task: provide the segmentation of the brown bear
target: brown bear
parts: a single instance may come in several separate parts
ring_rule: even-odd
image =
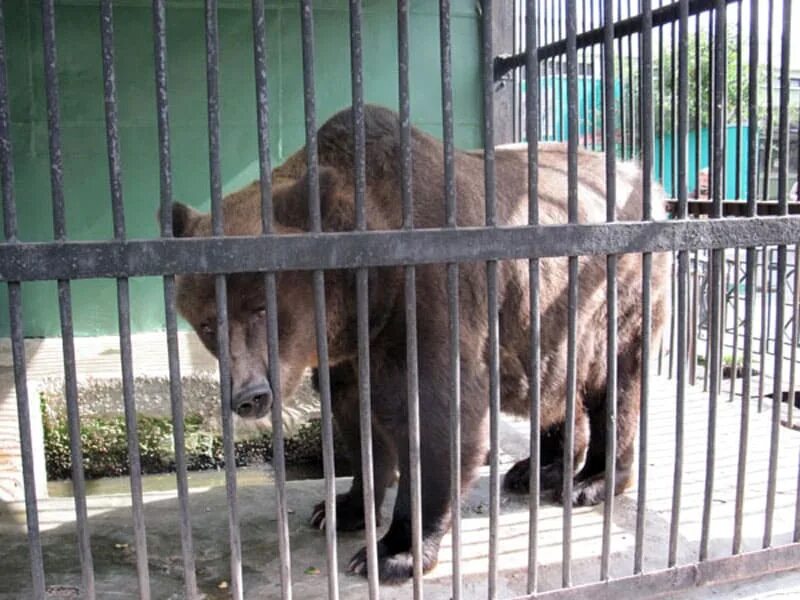
[[[399,470],[399,486],[391,524],[378,546],[381,582],[400,582],[412,576],[410,495],[406,395],[406,341],[402,266],[369,269],[370,374],[376,511]],[[450,464],[448,432],[450,376],[446,266],[438,264],[416,267],[424,571],[435,566],[440,540],[450,525]],[[580,258],[577,381],[573,504],[594,504],[604,499],[606,363],[606,260],[602,255]],[[350,492],[337,497],[337,526],[345,531],[364,527],[359,431],[355,274],[342,269],[324,274],[333,411],[337,429],[348,445],[355,474]],[[487,452],[488,401],[486,268],[483,263],[461,263],[459,275],[462,429],[462,487],[470,485]],[[567,312],[567,258],[541,260],[541,365],[542,489],[557,493],[561,490],[563,465],[562,432],[565,419]],[[244,417],[261,417],[269,411],[272,392],[268,378],[263,277],[258,274],[228,275],[228,300],[233,411]],[[615,494],[630,483],[638,414],[641,359],[641,257],[636,255],[619,257],[618,408]],[[525,260],[500,261],[498,271],[502,409],[517,415],[529,414],[530,338],[528,267]],[[401,228],[399,120],[395,112],[369,105],[365,109],[366,155],[366,216],[369,230]],[[277,274],[281,397],[289,398],[307,367],[317,367],[311,272],[288,271]],[[320,200],[323,231],[354,230],[354,153],[349,108],[330,118],[318,131]],[[445,226],[443,146],[438,140],[415,129],[412,133],[414,223],[419,229]],[[277,234],[300,233],[309,229],[305,153],[301,150],[274,171],[274,218]],[[511,226],[527,224],[527,150],[523,147],[498,148],[496,154],[497,224]],[[566,223],[567,158],[562,144],[541,144],[539,151],[539,204],[542,224]],[[212,353],[216,351],[214,277],[189,274],[178,278],[178,307]],[[458,226],[469,227],[484,225],[484,162],[481,152],[456,152],[455,163]],[[604,155],[580,151],[579,156],[579,221],[605,220]],[[225,235],[260,235],[260,187],[255,183],[223,199]],[[617,171],[617,215],[622,221],[641,218],[640,174],[634,166],[621,163]],[[211,217],[177,203],[172,209],[175,236],[210,236]],[[665,313],[666,256],[656,255],[653,270],[653,340],[657,340]],[[505,479],[506,489],[527,491],[529,459],[515,465]],[[348,565],[352,572],[366,574],[366,552],[362,549]],[[323,502],[315,508],[311,522],[320,528],[325,522]],[[663,216],[662,196],[655,192],[655,215]]]

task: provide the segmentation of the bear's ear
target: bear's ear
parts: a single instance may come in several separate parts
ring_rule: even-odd
[[[174,202],[172,205],[172,231],[174,237],[188,237],[192,235],[192,225],[202,213],[180,202]]]

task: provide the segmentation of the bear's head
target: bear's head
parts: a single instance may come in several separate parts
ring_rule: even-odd
[[[227,303],[231,398],[233,412],[244,418],[261,418],[268,413],[272,404],[274,382],[270,380],[268,360],[265,273],[239,273],[225,276],[227,292],[223,300]],[[297,388],[307,367],[315,367],[317,362],[312,277],[310,272],[293,271],[277,273],[277,315],[279,336],[280,390],[283,398],[289,398]],[[176,277],[178,311],[192,326],[207,349],[219,357],[218,317],[217,308],[219,299],[215,274],[185,274]],[[303,177],[293,182],[280,181],[273,187],[276,233],[300,233],[307,228],[307,179]],[[260,188],[254,184],[226,197],[223,202],[223,218],[225,235],[257,235],[262,232]],[[175,202],[172,207],[173,236],[178,237],[206,237],[212,235],[211,215]],[[336,328],[341,326],[341,308],[337,302],[337,293],[330,289],[337,277],[326,277],[328,334],[337,337]],[[320,196],[326,207],[334,203],[338,178],[327,169],[320,170]]]

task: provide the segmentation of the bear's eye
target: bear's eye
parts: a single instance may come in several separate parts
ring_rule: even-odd
[[[266,317],[266,308],[262,306],[253,310],[252,313],[253,318],[260,319],[262,319]]]
[[[214,329],[211,323],[206,322],[206,323],[201,324],[200,328],[201,332],[202,335],[207,337],[213,335],[214,333]]]

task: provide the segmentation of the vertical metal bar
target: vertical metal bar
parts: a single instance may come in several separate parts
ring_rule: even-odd
[[[540,362],[540,310],[539,277],[540,262],[538,258],[529,260],[530,328],[531,360],[529,385],[530,395],[529,539],[527,594],[535,594],[538,588],[538,530],[540,483]],[[533,116],[538,113],[539,103],[539,90],[537,85],[527,85],[526,90],[526,117],[528,148],[528,224],[539,224],[538,177],[538,122]],[[539,76],[536,55],[538,41],[534,25],[538,17],[535,0],[526,0],[526,82],[538,82]]]
[[[701,85],[702,76],[701,61],[702,46],[701,45],[701,16],[699,13],[695,18],[695,36],[694,40],[695,48],[695,79],[694,83],[695,101],[694,127],[696,136],[695,143],[695,192],[697,197],[700,198],[700,192],[699,188],[702,157],[701,153],[702,123],[702,115],[701,102],[702,98]],[[694,375],[691,381],[694,386]],[[694,358],[696,362],[696,354]]]
[[[739,304],[740,298],[739,284],[740,276],[740,250],[737,246],[734,251],[734,262],[732,270],[732,280],[734,288],[732,292],[733,300],[733,345],[730,372],[729,403],[734,401],[737,377],[738,345]],[[726,285],[724,300],[727,303],[728,294]],[[723,328],[723,337],[726,332]]]
[[[320,271],[313,271],[313,288],[316,338],[321,392],[327,425],[324,434],[326,461],[326,543],[328,547],[328,562],[331,572],[337,568],[335,557],[336,533],[336,505],[333,448],[332,416],[328,354],[324,274]],[[320,232],[322,227],[319,191],[315,92],[314,81],[314,41],[313,10],[310,2],[302,2],[301,9],[306,147],[306,160],[308,167],[308,205],[311,231]],[[368,541],[370,598],[377,598],[377,566],[374,500],[374,482],[372,466],[371,418],[369,414],[369,357],[364,355],[361,331],[363,327],[360,304],[364,303],[361,288],[366,286],[366,277],[358,275],[359,331],[359,387],[362,445],[362,462],[364,470],[364,509]],[[356,201],[358,214],[363,214],[363,148],[356,161]],[[270,359],[271,366],[278,362],[277,343],[277,316],[272,317],[275,342],[269,344],[275,357]],[[361,108],[361,128],[354,127],[355,143],[363,145],[363,103]],[[329,595],[338,596],[338,580],[329,577]],[[275,302],[272,289],[268,289],[271,301]],[[366,375],[364,371],[364,358],[366,358]],[[364,387],[367,395],[364,399]]]
[[[460,600],[462,592],[461,555],[462,536],[460,507],[461,503],[461,439],[460,340],[459,289],[459,267],[457,263],[448,263],[447,268],[447,278],[449,342],[450,353],[449,362],[451,387],[449,396],[450,466],[451,509],[452,515],[452,600]],[[449,228],[457,227],[457,212],[455,179],[451,43],[450,20],[450,0],[439,0],[441,81],[443,140],[444,188],[446,223]],[[530,85],[530,80],[526,80],[526,85],[538,88],[538,79]],[[532,126],[529,119],[528,127]]]
[[[267,320],[267,339],[269,371],[273,400],[271,411],[271,419],[273,434],[273,467],[275,475],[279,552],[281,564],[281,598],[292,599],[290,540],[288,528],[288,502],[286,493],[285,448],[282,413],[283,401],[281,390],[280,358],[278,341],[279,329],[278,325],[277,286],[275,273],[266,273],[265,278],[265,293]],[[338,598],[338,580],[335,542],[336,538],[335,475],[333,471],[333,439],[329,376],[326,353],[318,351],[318,355],[326,357],[319,359],[319,380],[322,415],[323,466],[325,471],[326,503],[326,555],[329,573],[328,578],[329,598]],[[265,202],[265,189],[262,184],[262,208],[272,201]],[[270,223],[262,222],[263,231],[268,232],[271,228],[264,227]],[[327,512],[330,505],[334,508]]]
[[[602,101],[600,108],[601,142],[601,148],[604,152],[607,148],[604,146],[606,137],[606,115],[607,111],[606,102]],[[606,61],[605,57],[606,51],[604,45],[600,45],[600,56],[601,80],[605,82],[606,76]],[[599,1],[598,12],[598,21],[604,25],[606,18],[604,12],[600,9],[605,4]],[[606,96],[603,92],[602,97]],[[612,127],[614,126],[612,121]]]
[[[60,116],[55,32],[55,17],[53,0],[45,0],[42,4],[42,19],[44,52],[45,86],[47,105],[48,127],[48,138],[50,157],[50,177],[52,200],[54,235],[57,240],[66,239],[64,198],[63,189],[63,164],[61,152],[60,131]]]
[[[623,158],[631,159],[635,156],[634,139],[635,141],[634,121],[635,123],[634,85],[633,54],[633,35],[627,35],[628,65],[628,80],[629,84],[628,91],[628,101],[629,105],[628,116],[628,132],[629,136],[628,151],[628,155],[623,155]],[[627,17],[630,18],[632,14],[631,0],[627,0]]]
[[[491,600],[497,597],[498,547],[498,535],[500,496],[499,457],[499,418],[500,404],[499,381],[499,342],[497,261],[488,261],[486,265],[488,305],[489,342],[489,383],[490,441],[490,540],[489,555],[488,596]],[[484,130],[483,128],[484,161],[485,223],[488,228],[497,226],[496,214],[494,148],[493,57],[492,30],[493,24],[492,2],[484,2],[482,18],[482,69]]]
[[[678,374],[675,419],[675,460],[672,481],[672,513],[670,522],[669,543],[669,551],[667,559],[667,566],[671,567],[675,566],[677,559],[681,501],[681,487],[683,479],[684,421],[686,383],[682,373],[682,367],[686,341],[685,332],[682,328],[678,335]],[[688,52],[686,47],[688,23],[686,19],[688,11],[685,0],[681,0],[680,17],[681,21],[678,66],[680,72],[679,83],[682,87],[681,91],[688,92],[683,86],[688,83],[688,77],[685,82],[683,77],[688,75]],[[686,309],[686,293],[682,288],[678,293],[678,312],[684,317]],[[678,210],[679,218],[686,219],[686,197],[679,201]],[[686,267],[686,257],[683,255],[678,258],[681,263],[681,275]],[[684,322],[682,317],[679,321]]]
[[[617,39],[618,45],[618,63],[620,87],[619,118],[620,146],[620,155],[624,158],[626,150],[626,120],[625,97],[624,56],[623,36]],[[622,0],[617,0],[617,16],[621,21],[622,17]],[[616,127],[616,122],[611,124]],[[613,22],[613,14],[610,20]]]
[[[694,42],[695,56],[694,65],[695,69],[694,88],[694,120],[695,142],[694,160],[695,166],[695,197],[700,198],[701,145],[702,137],[701,81],[702,74],[701,63],[701,17],[699,13],[695,18]],[[700,257],[698,250],[693,250],[692,257],[694,267],[692,272],[691,311],[691,320],[689,346],[689,382],[692,386],[696,384],[696,379],[699,331],[698,324],[700,293],[699,283]]]
[[[675,331],[676,321],[674,308],[677,302],[677,288],[676,284],[677,276],[677,268],[676,261],[673,260],[671,265],[670,289],[670,308],[669,333],[668,363],[667,370],[667,376],[670,380],[673,376],[675,341]],[[674,148],[677,136],[671,135],[673,148]],[[671,174],[675,171],[674,159],[671,166]],[[676,196],[676,187],[673,182],[673,196]],[[674,88],[673,90],[671,101],[674,101]],[[675,258],[675,253],[673,252],[673,259]],[[663,337],[661,344],[663,348]]]
[[[556,100],[557,81],[556,60],[560,60],[560,56],[553,56],[551,63],[551,94],[552,98],[551,107],[552,111],[551,140],[558,140],[557,125],[560,113],[560,107]],[[558,39],[556,25],[556,4],[557,0],[551,0],[550,7],[550,41],[553,42]]]
[[[231,556],[231,595],[236,600],[243,598],[241,548],[238,507],[236,492],[236,473],[231,400],[231,380],[227,296],[227,283],[225,275],[216,275],[215,280],[215,291],[217,314],[218,361],[219,365],[222,427],[223,431],[223,449],[225,464],[226,493],[228,509],[229,537]],[[212,227],[212,235],[224,236],[220,155],[219,93],[218,87],[219,65],[219,42],[217,4],[216,0],[205,0],[205,25],[209,161]]]
[[[713,199],[714,180],[717,175],[713,169],[713,151],[714,129],[716,125],[714,117],[715,111],[714,100],[715,102],[716,84],[715,75],[717,62],[714,43],[716,31],[714,19],[715,15],[713,6],[708,14],[709,19],[708,34],[708,46],[709,50],[708,73],[709,87],[710,91],[707,100],[709,120],[708,122],[709,132],[709,144],[712,148],[709,152],[709,164],[711,168],[709,170],[709,197]],[[706,369],[706,373],[708,376],[709,366],[707,362]],[[709,292],[713,289],[709,286]],[[710,268],[714,268],[709,263]]]
[[[576,374],[577,343],[578,273],[578,256],[570,256],[568,260],[569,275],[568,308],[566,415],[564,447],[564,475],[562,499],[564,511],[563,516],[562,571],[562,587],[571,586],[572,499],[573,487],[575,420],[575,409],[577,389]],[[578,205],[577,190],[578,186],[577,161],[578,144],[577,127],[577,91],[576,8],[574,0],[568,0],[566,8],[567,71],[568,85],[567,93],[568,107],[568,219],[570,223],[578,223]],[[608,5],[606,22],[613,22]],[[609,129],[613,131],[613,124]]]
[[[141,466],[137,427],[132,360],[129,283],[127,278],[117,278],[117,295],[123,396],[127,437],[135,544],[140,598],[150,598],[149,572],[146,541],[141,474]],[[113,17],[111,0],[101,0],[101,29],[107,149],[111,192],[114,238],[118,240],[125,240],[124,210],[122,194],[114,63],[113,32]]]
[[[774,360],[772,406],[772,423],[766,512],[763,544],[765,548],[772,545],[772,532],[777,482],[777,464],[778,460],[784,351],[785,299],[785,288],[787,268],[787,246],[780,245],[778,251]],[[778,202],[780,215],[788,215],[788,207],[789,111],[789,81],[791,33],[791,18],[792,0],[784,0],[783,4],[779,104],[778,152],[779,163],[778,180]],[[788,402],[794,402],[791,397]]]
[[[405,269],[404,293],[405,299],[407,386],[411,505],[412,511],[413,593],[415,599],[421,599],[423,595],[422,578],[423,574],[422,539],[420,420],[418,374],[418,355],[415,266],[409,264]],[[399,102],[400,112],[401,196],[403,208],[403,228],[410,231],[414,226],[412,183],[412,156],[410,122],[409,61],[409,8],[407,0],[398,0],[398,44]],[[451,509],[453,515],[459,512],[459,504],[454,504]]]
[[[681,500],[681,492],[684,450],[684,426],[687,380],[687,360],[688,326],[687,319],[688,281],[689,258],[688,251],[682,250],[678,255],[677,327],[676,398],[676,442],[673,482],[673,495],[668,564],[673,567],[676,562]],[[678,147],[678,190],[678,219],[688,218],[688,95],[689,82],[688,71],[689,67],[688,46],[689,13],[688,0],[681,0],[679,8],[678,75],[678,136],[674,142]]]
[[[122,365],[122,380],[128,448],[133,517],[136,552],[137,568],[141,599],[150,598],[149,577],[143,505],[143,493],[141,479],[141,465],[136,420],[132,359],[129,288],[127,278],[118,279],[117,296],[119,319],[120,348]]]
[[[794,261],[792,267],[794,272],[792,310],[790,318],[792,324],[789,366],[789,393],[787,405],[787,424],[791,429],[794,424],[794,401],[796,389],[796,375],[798,336],[798,331],[800,327],[798,323],[800,300],[800,256],[800,244],[796,244],[794,251]]]
[[[796,244],[794,250],[794,261],[792,267],[794,274],[792,307],[790,319],[792,324],[789,366],[789,393],[787,401],[787,424],[789,428],[793,428],[794,424],[794,416],[796,385],[797,357],[798,335],[800,328],[798,321],[800,315],[800,244]]]
[[[45,581],[42,549],[40,537],[33,455],[30,410],[27,382],[23,324],[21,282],[8,281],[10,327],[15,390],[16,392],[25,503],[27,534],[32,586],[31,597],[37,600],[45,600]],[[12,144],[10,134],[10,116],[6,62],[5,21],[2,4],[0,4],[0,184],[2,188],[4,234],[6,243],[16,243],[18,239],[16,205],[14,194],[14,177]]]
[[[559,107],[558,111],[559,119],[559,133],[558,137],[559,141],[565,140],[565,134],[564,102],[564,86],[563,59],[559,54],[558,58],[558,75]],[[557,15],[557,39],[563,40],[562,33],[565,26],[564,3],[558,0],[557,4],[558,8]]]
[[[378,575],[376,522],[375,513],[370,392],[369,345],[368,317],[366,313],[368,298],[367,271],[358,270],[356,275],[357,301],[358,367],[361,450],[364,498],[364,508],[367,548],[369,591],[369,598],[378,598]],[[310,224],[312,232],[322,231],[321,209],[320,205],[314,74],[314,27],[312,2],[305,0],[300,3],[302,39],[305,124],[306,142],[306,162],[308,166],[308,189]],[[313,286],[318,358],[327,362],[326,326],[324,275],[322,271],[313,271]],[[363,168],[364,154],[363,150],[356,152],[356,217],[359,226],[365,226],[363,207],[365,185]],[[363,108],[362,104],[361,126],[363,142]],[[354,134],[360,127],[354,127]]]
[[[173,425],[173,438],[175,445],[176,477],[180,514],[180,524],[182,555],[184,570],[184,583],[187,598],[197,598],[195,566],[189,504],[187,468],[185,449],[183,417],[184,418],[177,334],[177,322],[175,305],[176,293],[174,276],[165,276],[164,287],[170,385],[171,410]]]
[[[771,160],[773,141],[773,38],[772,26],[767,26],[766,49],[767,54],[766,61],[766,119],[764,135],[765,136],[764,159],[763,183],[762,196],[763,200],[767,200],[769,196],[769,183],[771,168]],[[774,23],[774,0],[768,0],[767,17],[767,21],[770,25]],[[761,355],[761,365],[763,366],[765,356]]]
[[[800,342],[798,335],[800,332],[800,244],[795,246],[794,265],[795,273],[794,288],[793,313],[794,323],[792,334],[792,357],[790,361],[792,377],[790,388],[789,403],[793,405],[798,393],[795,389],[794,384],[795,371],[797,367],[797,362],[796,350]],[[795,518],[793,537],[794,542],[800,541],[800,471],[799,469],[796,491]],[[797,153],[797,170],[798,180],[800,180],[800,152]],[[800,202],[800,185],[793,201]],[[800,147],[800,141],[798,141],[798,147]]]
[[[670,170],[671,180],[672,197],[677,197],[677,145],[676,141],[677,137],[677,120],[675,96],[677,89],[675,58],[678,53],[677,44],[676,27],[674,23],[670,23],[670,42],[672,61],[672,66],[670,76],[671,81],[670,100],[670,129],[672,138],[671,153],[671,166]],[[675,324],[673,318],[671,323],[670,342],[670,365],[669,372],[671,378],[673,371],[672,367],[674,352],[674,346]]]
[[[543,137],[546,141],[550,139],[550,92],[549,77],[550,71],[547,59],[544,60],[544,101],[542,105],[544,116],[543,130],[544,132]],[[550,39],[549,32],[547,26],[549,14],[547,0],[541,0],[542,10],[542,15],[539,21],[539,26],[542,30],[541,39],[546,44]]]
[[[696,382],[697,358],[697,341],[699,334],[698,326],[699,280],[699,251],[696,249],[692,251],[691,258],[692,267],[691,272],[690,312],[689,351],[689,384],[694,386]],[[699,133],[699,128],[694,130]]]
[[[800,342],[800,243],[795,246],[793,267],[794,271],[794,292],[792,317],[793,329],[792,329],[790,366],[790,383],[789,406],[794,408],[794,400],[796,391],[795,384],[797,362],[797,348]],[[797,176],[797,180],[800,181],[800,152],[798,152],[796,170]],[[800,202],[800,185],[798,185],[795,197],[789,199],[796,202]],[[788,418],[789,426],[793,427],[791,407]],[[800,138],[797,143],[800,149]]]
[[[705,297],[704,299],[707,307],[705,318],[706,330],[706,343],[704,349],[703,393],[708,391],[709,377],[711,368],[712,328],[711,321],[713,309],[713,300],[712,295],[713,285],[715,281],[715,274],[711,251],[705,250],[703,253],[706,260],[705,267],[705,286],[701,291]],[[713,180],[709,174],[709,185]],[[712,130],[709,126],[709,138]]]
[[[659,152],[658,156],[657,177],[663,186],[665,182],[665,126],[664,75],[665,64],[664,57],[664,25],[660,25],[658,31],[658,113],[657,117],[659,138],[658,143]],[[660,350],[659,355],[659,373],[661,375],[662,353]],[[663,0],[659,0],[659,6],[661,6]]]
[[[252,0],[252,14],[254,65],[256,90],[256,107],[258,150],[262,229],[264,233],[271,233],[273,229],[273,213],[271,167],[269,133],[269,95],[268,91],[266,33],[265,13],[264,0]]]
[[[713,200],[714,196],[713,192],[716,178],[714,156],[715,115],[716,83],[715,78],[716,66],[714,13],[712,8],[708,14],[708,43],[709,53],[708,68],[709,94],[707,99],[708,113],[708,145],[712,146],[708,157],[710,166],[708,174],[709,197]],[[713,355],[712,347],[718,336],[714,335],[715,327],[712,323],[712,319],[718,321],[718,314],[715,309],[715,299],[714,295],[718,276],[714,256],[711,251],[705,251],[708,258],[706,269],[706,280],[707,284],[705,290],[708,309],[706,316],[706,322],[707,338],[705,348],[704,382],[703,389],[704,393],[709,390],[709,381],[712,367],[716,365],[716,360],[712,366]]]
[[[74,331],[73,327],[70,286],[69,281],[58,281],[59,312],[60,316],[65,379],[64,386],[70,443],[70,452],[72,483],[75,506],[78,541],[78,550],[81,566],[81,583],[82,592],[86,598],[94,598],[96,593],[87,512],[85,482],[81,447],[80,426],[74,344]]]
[[[748,446],[751,396],[753,340],[756,263],[758,248],[748,247],[746,251],[745,322],[743,357],[742,403],[741,407],[734,528],[732,550],[735,555],[742,551],[742,533],[746,484],[746,466]],[[751,0],[750,5],[749,55],[748,66],[748,123],[757,123],[758,71],[754,66],[758,64],[759,40],[759,11],[758,0]],[[748,130],[747,153],[747,192],[748,216],[752,218],[757,215],[757,182],[758,168],[757,155],[758,135],[757,128],[750,126]]]
[[[725,255],[725,249],[720,249],[719,267],[720,271],[718,280],[719,284],[719,320],[718,333],[719,331],[717,356],[718,362],[716,367],[719,374],[718,390],[718,394],[722,394],[722,372],[726,330],[727,314],[727,289],[726,285],[728,270]],[[723,126],[723,157],[726,157],[724,138],[727,128]],[[725,181],[723,177],[721,184],[724,195]]]
[[[116,87],[114,57],[114,46],[113,9],[111,0],[101,0],[101,36],[104,98],[107,150],[112,209],[114,235],[115,239],[125,239],[124,210],[121,183],[121,172],[118,121],[116,101]]]
[[[736,199],[741,199],[741,173],[742,169],[741,158],[742,136],[742,92],[743,88],[742,84],[743,74],[742,47],[742,35],[743,21],[742,16],[743,8],[743,1],[740,0],[737,5],[736,46],[736,133],[735,151],[736,153],[735,170],[735,195]],[[734,333],[734,339],[736,342],[736,330]],[[736,349],[736,343],[734,343],[734,352]]]
[[[615,465],[617,441],[616,421],[617,409],[617,263],[617,255],[608,255],[606,259],[607,289],[607,368],[606,405],[605,490],[600,577],[603,581],[609,579],[609,568],[615,485]],[[616,155],[613,143],[609,143],[605,156],[606,210],[606,221],[610,223],[616,220]],[[613,21],[607,18],[604,29],[604,40],[608,54],[613,56]],[[607,97],[612,101],[609,105],[609,115],[613,117],[613,61],[608,72],[612,74],[605,86]],[[649,4],[649,0],[645,0],[645,4]],[[609,127],[609,135],[613,130]],[[649,26],[643,22],[643,27]],[[564,495],[568,499],[572,497]]]
[[[768,276],[769,270],[768,247],[765,245],[761,247],[761,273],[760,284],[761,289],[760,310],[761,320],[759,334],[759,346],[758,403],[757,408],[759,413],[762,413],[765,390],[765,372],[767,341],[768,337],[767,304],[771,280]]]
[[[593,151],[597,149],[596,146],[596,101],[595,78],[595,58],[596,54],[594,45],[592,45],[590,55],[591,60],[590,67],[591,89],[590,87],[591,99],[590,111],[591,117],[591,147]],[[590,29],[595,29],[595,0],[590,0],[589,6],[590,14]]]
[[[205,0],[205,30],[206,54],[207,101],[209,145],[210,181],[212,225],[212,235],[219,236],[224,235],[222,192],[220,168],[219,128],[220,118],[218,82],[219,74],[219,44],[217,0]]]
[[[15,387],[17,398],[17,405],[23,472],[23,483],[25,496],[26,519],[32,582],[32,598],[45,599],[45,585],[42,550],[40,537],[31,433],[31,422],[26,375],[21,286],[19,282],[8,282],[11,337],[12,337],[12,358],[14,366]]]
[[[414,584],[413,598],[420,600],[423,596],[422,578],[423,574],[422,539],[422,516],[420,448],[420,418],[418,382],[417,335],[415,271],[414,266],[406,266],[405,271],[405,296],[407,363],[407,391],[409,410],[409,416],[411,476],[412,525],[413,574]],[[459,512],[459,506],[453,506],[452,511]]]
[[[512,108],[512,140],[516,142],[520,141],[521,137],[520,78],[519,69],[514,69],[508,74],[511,78],[512,96],[511,100]],[[513,0],[511,9],[512,14],[511,23],[512,54],[517,55],[520,51],[520,37],[521,33],[519,29],[519,6],[520,0]]]
[[[3,222],[5,242],[10,243],[18,242],[16,202],[14,195],[14,173],[13,152],[10,129],[10,112],[8,90],[9,91],[6,63],[5,18],[3,10],[4,5],[0,3],[0,190],[2,194]]]
[[[763,174],[762,199],[766,201],[769,197],[769,183],[772,161],[772,140],[773,104],[772,99],[773,53],[772,28],[774,21],[775,3],[771,0],[767,1],[767,63],[765,76],[767,109],[764,127],[764,170]],[[765,244],[761,252],[761,330],[759,336],[758,405],[759,414],[763,408],[766,383],[766,366],[769,319],[768,315],[771,292],[771,277],[769,259],[769,249]]]
[[[176,480],[180,517],[180,529],[185,591],[187,598],[193,599],[198,597],[189,504],[187,468],[185,449],[183,401],[182,393],[177,328],[175,279],[173,275],[165,275],[163,279],[168,357],[168,365],[170,377],[170,397],[176,469]],[[159,145],[160,180],[161,237],[172,237],[172,182],[169,127],[169,115],[167,85],[166,20],[164,0],[154,0],[153,5],[153,20],[156,98]]]
[[[277,528],[280,562],[281,598],[291,598],[290,544],[288,526],[288,505],[286,491],[285,446],[283,422],[283,401],[280,384],[280,358],[278,342],[277,293],[276,277],[274,273],[266,273],[264,277],[266,310],[267,314],[265,335],[267,339],[269,374],[272,390],[271,420],[273,435],[273,451],[272,462],[275,480],[277,515]],[[269,131],[269,106],[265,17],[263,0],[252,0],[252,15],[257,114],[257,126],[262,232],[268,234],[273,232],[273,213]],[[338,598],[338,569],[336,551],[335,475],[333,469],[332,415],[330,401],[330,390],[327,365],[318,360],[320,376],[319,381],[322,422],[323,467],[325,476],[326,502],[326,552],[329,598]]]
[[[708,422],[708,444],[706,460],[705,486],[699,559],[704,562],[708,557],[708,552],[715,467],[715,448],[717,405],[720,386],[720,325],[722,273],[723,250],[713,249],[711,256],[711,283],[710,287],[711,309],[709,343],[711,347],[711,363]],[[712,113],[712,131],[713,170],[712,189],[713,193],[712,218],[722,218],[722,200],[724,189],[724,162],[723,147],[724,123],[725,61],[727,43],[726,32],[726,4],[724,0],[715,0],[715,13],[716,21],[713,53],[715,66],[713,74],[714,111]]]
[[[747,273],[745,287],[745,331],[744,344],[742,401],[740,425],[735,514],[733,545],[733,554],[741,553],[744,499],[745,491],[746,470],[751,392],[752,348],[753,309],[755,289],[756,248],[747,248],[746,265]],[[754,180],[752,186],[754,195],[757,184]],[[749,155],[748,162],[752,159]]]
[[[652,273],[652,254],[643,254],[642,289],[643,317],[642,322],[642,360],[639,435],[639,463],[634,564],[634,573],[641,573],[643,568],[644,531],[645,523],[647,472],[650,358],[652,319],[651,285]],[[648,220],[652,218],[652,154],[653,150],[652,59],[652,0],[642,0],[641,73],[640,81],[641,85],[640,103],[641,117],[643,219]],[[606,35],[610,37],[612,33],[607,31]]]
[[[80,438],[80,427],[75,366],[70,285],[68,281],[58,280],[59,307],[64,361],[65,391],[70,442],[70,450],[78,541],[78,553],[80,558],[82,587],[87,598],[95,597],[95,584],[86,503],[85,483]],[[43,26],[45,30],[45,69],[48,118],[48,128],[51,171],[51,189],[53,205],[54,234],[57,240],[66,240],[66,232],[63,185],[63,163],[61,154],[60,127],[54,12],[53,6],[46,4],[43,8]],[[11,164],[10,150],[7,164]]]
[[[365,193],[366,188],[365,139],[363,83],[362,37],[361,32],[362,13],[361,0],[349,0],[350,32],[350,56],[352,112],[353,141],[355,158],[354,165],[354,175],[355,187],[354,192],[356,229],[362,231],[366,230]]]
[[[588,144],[588,110],[586,80],[586,71],[587,67],[586,52],[586,45],[581,50],[581,65],[580,74],[582,102],[582,109],[579,113],[579,127],[581,122],[583,123],[582,144],[585,149]],[[587,29],[586,15],[587,17],[586,0],[582,0],[581,5],[581,11],[582,25],[581,32],[585,32]]]
[[[670,40],[671,56],[670,83],[670,129],[672,141],[670,151],[671,156],[670,167],[670,173],[672,197],[677,197],[677,161],[678,145],[676,104],[677,80],[677,71],[675,63],[678,53],[676,27],[674,23],[670,23]],[[679,301],[677,297],[678,291],[676,283],[678,275],[674,252],[673,251],[672,276],[670,284],[670,311],[668,363],[668,377],[672,378],[674,373],[676,337],[676,314],[675,307]]]

